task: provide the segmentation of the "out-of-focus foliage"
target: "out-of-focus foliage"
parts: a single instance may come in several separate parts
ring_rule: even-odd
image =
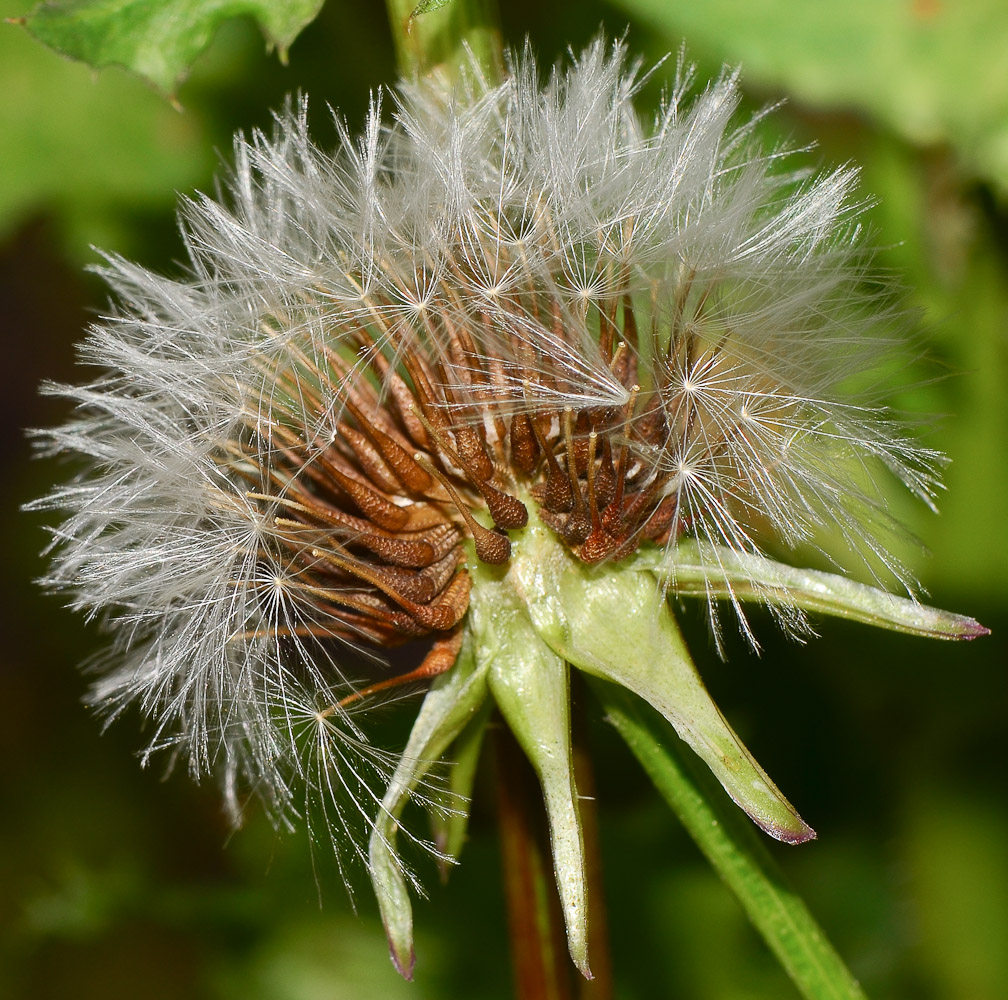
[[[708,0],[702,3],[671,3],[666,0],[617,0],[618,5],[668,34],[681,35],[708,54],[745,64],[747,80],[782,89],[801,101],[823,109],[864,111],[909,141],[920,146],[952,145],[969,170],[997,182],[1003,194],[1008,192],[1008,6],[1000,0],[855,0],[829,5],[816,0]]]
[[[0,194],[0,240],[7,239],[24,220],[42,212],[55,224],[66,252],[81,263],[96,261],[91,245],[137,255],[153,246],[170,258],[179,247],[165,245],[177,192],[211,187],[213,172],[227,156],[233,130],[269,123],[270,111],[281,103],[285,94],[301,87],[314,96],[321,125],[325,126],[324,102],[340,103],[349,117],[362,116],[369,89],[389,76],[393,59],[390,47],[374,50],[386,23],[383,9],[354,6],[328,20],[297,48],[302,55],[296,76],[267,55],[261,34],[250,19],[230,20],[216,32],[211,53],[196,60],[193,76],[178,94],[179,107],[174,107],[137,77],[116,67],[97,72],[53,53],[16,25],[0,24]],[[348,46],[341,59],[334,59],[331,40],[324,37],[337,19],[349,38],[363,35],[372,45]],[[25,0],[0,0],[0,20],[24,13]]]
[[[291,47],[289,67],[266,55],[260,31],[248,20],[225,24],[179,91],[180,113],[134,77],[113,68],[96,75],[53,54],[17,27],[0,25],[0,374],[0,476],[5,484],[0,529],[0,626],[0,796],[6,816],[0,827],[0,995],[20,1000],[191,997],[225,999],[511,996],[488,770],[479,775],[470,841],[446,887],[425,869],[430,900],[417,902],[417,982],[404,987],[389,964],[380,924],[365,891],[353,917],[333,872],[320,869],[325,908],[319,909],[310,857],[302,837],[277,837],[254,811],[245,830],[230,838],[213,790],[140,770],[129,754],[141,741],[130,718],[102,735],[79,701],[85,685],[76,668],[101,638],[34,590],[42,528],[16,508],[64,472],[30,461],[22,428],[60,419],[34,388],[42,378],[73,379],[72,345],[106,293],[80,271],[92,242],[169,271],[182,249],[173,227],[174,190],[208,189],[234,129],[269,124],[269,111],[299,87],[311,96],[316,138],[331,136],[326,101],[360,124],[370,88],[391,78],[393,56],[382,6],[331,0]],[[902,375],[898,406],[942,417],[921,432],[951,457],[940,517],[917,507],[903,511],[933,554],[908,543],[906,553],[939,606],[975,615],[995,632],[987,639],[954,645],[893,636],[845,623],[823,622],[823,637],[802,647],[776,640],[770,621],[758,622],[765,652],[757,661],[737,642],[724,665],[708,654],[702,615],[685,602],[683,629],[714,696],[746,742],[821,836],[803,849],[769,845],[870,996],[895,1000],[1001,1000],[1008,977],[1007,809],[1004,788],[1008,535],[1002,512],[1008,481],[1008,216],[994,155],[1008,128],[1004,14],[994,0],[906,0],[850,5],[715,2],[660,4],[662,21],[630,22],[629,43],[652,59],[685,43],[705,79],[723,62],[740,63],[752,107],[787,97],[774,123],[787,122],[794,145],[818,140],[822,163],[858,161],[886,265],[901,271],[922,314],[921,361]],[[592,731],[616,977],[620,997],[688,996],[693,1000],[777,1000],[796,995],[728,892],[719,884],[613,734],[599,722]],[[527,32],[546,62],[605,27],[621,34],[630,9],[588,0],[503,4],[507,40],[520,45]],[[923,43],[899,35],[918,26],[935,47],[918,71],[899,68]],[[921,138],[899,115],[916,79],[914,127],[934,121],[945,131]],[[27,2],[0,0],[0,17],[24,14]],[[823,89],[813,91],[787,68],[815,74]]]
[[[170,213],[175,189],[185,190],[206,179],[214,160],[206,125],[198,116],[180,114],[142,82],[117,71],[96,75],[85,66],[62,59],[13,26],[0,24],[0,78],[4,95],[0,103],[0,239],[8,238],[20,221],[42,206],[52,213],[83,261],[89,243],[115,246],[129,238],[127,215]],[[1,0],[0,14],[12,15],[21,5],[14,0]]]
[[[290,45],[306,24],[316,16],[323,0],[169,0],[46,0],[25,16],[25,25],[36,38],[63,54],[98,69],[113,65],[124,67],[144,77],[165,92],[172,93],[224,20],[247,15],[258,23],[270,45],[276,47],[284,61]]]

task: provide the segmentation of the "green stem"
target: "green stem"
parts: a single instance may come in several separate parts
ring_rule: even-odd
[[[714,868],[738,898],[748,915],[806,1000],[866,1000],[865,994],[830,944],[765,847],[749,820],[733,805],[709,771],[648,707],[620,687],[590,677],[589,683],[607,713],[608,721],[615,727]]]
[[[504,887],[515,979],[515,996],[521,1000],[572,1000],[570,964],[567,955],[563,917],[552,872],[550,849],[542,814],[542,796],[532,769],[509,729],[498,721],[494,733],[497,795]]]
[[[499,79],[503,72],[502,46],[496,0],[386,0],[400,74],[407,80],[439,71],[454,80],[461,66],[469,62],[468,51],[491,80]]]

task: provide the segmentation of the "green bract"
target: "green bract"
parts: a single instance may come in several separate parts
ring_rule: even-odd
[[[572,766],[568,665],[628,689],[658,709],[681,739],[705,762],[732,799],[768,834],[786,843],[801,843],[815,836],[738,738],[709,695],[688,653],[665,593],[672,575],[675,594],[729,597],[725,577],[733,584],[734,553],[718,550],[704,556],[697,544],[685,543],[671,554],[646,546],[619,563],[590,568],[577,561],[553,532],[531,513],[528,527],[512,535],[511,559],[507,567],[491,567],[470,558],[473,587],[462,652],[452,671],[437,679],[423,703],[401,761],[385,795],[369,847],[373,883],[397,967],[408,976],[413,968],[412,921],[408,892],[394,844],[397,822],[408,796],[457,738],[472,746],[471,723],[485,724],[484,704],[492,698],[539,777],[550,829],[556,879],[566,922],[570,955],[579,969],[588,976],[586,883],[578,801]],[[828,573],[800,570],[755,556],[739,567],[735,598],[774,601],[915,634],[946,638],[970,638],[986,631],[972,619],[934,609]],[[456,782],[461,810],[452,824],[456,835],[442,846],[453,857],[460,850],[468,788]]]

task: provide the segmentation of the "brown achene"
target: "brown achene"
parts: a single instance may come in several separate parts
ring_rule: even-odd
[[[606,365],[628,392],[626,405],[577,411],[541,405],[509,410],[499,403],[505,367],[524,357],[541,387],[544,372],[528,342],[515,338],[508,363],[487,351],[484,339],[442,317],[435,342],[448,345],[445,356],[433,364],[422,344],[388,355],[366,328],[339,330],[340,349],[326,348],[315,360],[289,346],[295,361],[269,385],[271,422],[264,428],[260,408],[250,408],[247,422],[221,455],[221,464],[250,484],[246,495],[272,523],[271,534],[291,561],[303,593],[310,593],[323,623],[312,635],[388,646],[433,634],[453,633],[435,644],[422,665],[401,679],[417,679],[448,668],[458,650],[457,628],[468,607],[470,587],[463,539],[470,537],[478,560],[505,565],[512,554],[508,531],[524,528],[529,515],[521,496],[534,498],[540,517],[582,561],[592,564],[629,555],[643,539],[665,541],[675,508],[663,491],[671,475],[633,460],[634,443],[661,446],[670,433],[660,393],[652,392],[645,408],[637,382],[637,330],[630,296],[624,294],[603,316],[599,348]],[[305,425],[316,426],[332,398],[342,405],[328,441],[305,441]],[[357,698],[392,683],[384,681],[350,697]]]

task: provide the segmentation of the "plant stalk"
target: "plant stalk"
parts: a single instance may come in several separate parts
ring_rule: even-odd
[[[732,803],[706,766],[674,735],[657,715],[633,695],[608,682],[590,678],[589,683],[606,712],[608,721],[615,727],[698,846],[746,910],[747,915],[806,1000],[867,1000],[866,996],[770,854],[750,820]]]
[[[386,0],[399,72],[404,79],[414,79],[430,74],[442,74],[449,80],[456,80],[460,68],[473,60],[492,83],[503,76],[503,51],[496,0]]]

